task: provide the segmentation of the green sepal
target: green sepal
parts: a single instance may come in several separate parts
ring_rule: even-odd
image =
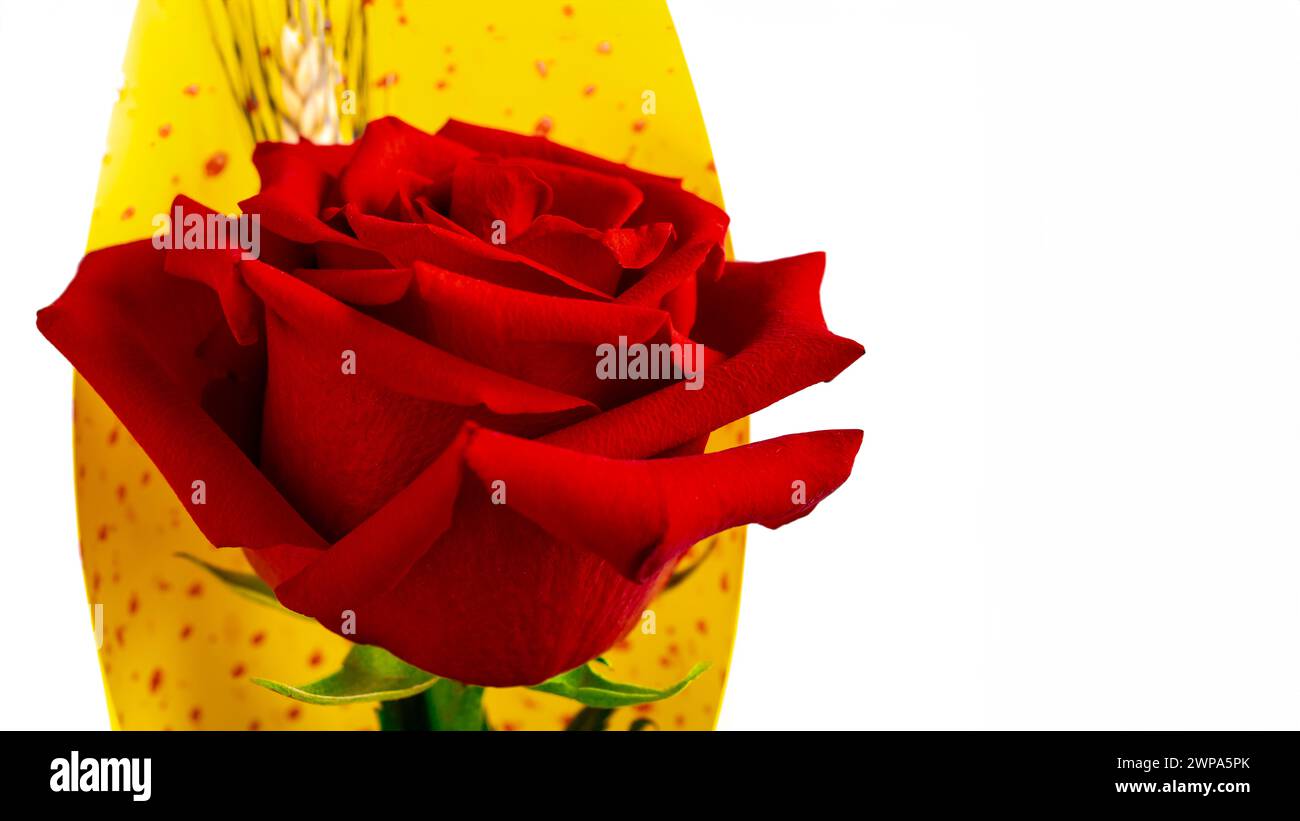
[[[340,670],[320,680],[300,686],[294,686],[259,678],[250,679],[253,683],[295,700],[318,705],[338,705],[361,702],[385,702],[415,696],[434,686],[440,679],[424,671],[407,664],[381,648],[367,645],[354,645],[346,657]]]
[[[662,700],[675,695],[685,689],[692,681],[709,668],[709,664],[705,662],[695,665],[682,680],[664,689],[656,689],[632,684],[610,681],[594,671],[590,663],[528,688],[533,690],[569,698],[589,707],[604,708],[618,708]]]
[[[299,618],[307,619],[307,617],[289,610],[280,604],[271,588],[259,577],[253,574],[234,571],[219,567],[188,553],[178,552],[174,556],[190,562],[202,568],[222,582],[233,592],[250,601],[273,608],[283,613]]]

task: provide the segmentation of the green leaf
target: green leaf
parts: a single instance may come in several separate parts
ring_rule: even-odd
[[[250,679],[256,684],[298,701],[320,705],[337,705],[360,702],[386,702],[419,694],[438,683],[438,678],[404,662],[379,647],[364,645],[353,645],[340,670],[320,680],[299,687],[259,678]]]
[[[574,700],[589,707],[614,708],[663,700],[679,693],[708,668],[709,663],[697,663],[682,680],[664,689],[657,689],[631,684],[609,681],[594,671],[590,663],[528,688],[537,691],[557,695]]]
[[[270,587],[256,575],[234,571],[219,567],[190,554],[178,551],[174,556],[190,562],[204,569],[228,586],[231,591],[250,601],[273,608],[298,618],[307,618],[284,607],[279,603]]]

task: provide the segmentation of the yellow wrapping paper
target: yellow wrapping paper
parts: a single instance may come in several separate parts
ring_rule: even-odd
[[[174,553],[186,552],[232,570],[250,570],[240,551],[212,549],[127,431],[79,376],[74,381],[75,480],[80,540],[89,603],[102,605],[104,639],[100,659],[112,724],[115,729],[377,729],[373,705],[322,707],[293,702],[249,683],[252,676],[297,683],[318,679],[339,666],[348,643],[314,623],[247,601]],[[655,173],[683,177],[685,188],[721,205],[721,194],[702,119],[673,24],[662,0],[575,2],[501,0],[488,4],[380,0],[366,5],[369,42],[364,108],[371,119],[392,113],[431,132],[449,117],[527,133],[543,132],[563,143]],[[201,2],[140,0],[124,65],[124,85],[113,113],[87,250],[150,236],[154,214],[165,213],[178,192],[228,214],[259,186],[250,158],[253,142],[243,112],[232,94]],[[679,568],[700,567],[653,603],[654,616],[605,655],[617,679],[658,687],[678,680],[699,660],[714,666],[683,693],[666,701],[615,711],[610,730],[647,718],[659,729],[710,729],[717,720],[735,630],[743,561],[744,530],[740,527],[693,548]],[[496,729],[562,729],[580,708],[575,702],[518,688],[489,690],[485,703],[489,719]],[[747,419],[714,433],[710,451],[748,442]],[[336,0],[331,7],[339,19],[350,5]]]

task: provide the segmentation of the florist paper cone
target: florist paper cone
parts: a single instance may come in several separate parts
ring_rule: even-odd
[[[314,623],[246,601],[174,553],[185,552],[232,570],[249,571],[240,551],[212,549],[130,435],[80,377],[74,380],[75,473],[81,547],[90,608],[102,603],[104,644],[99,653],[114,729],[377,729],[373,706],[320,707],[292,702],[248,683],[249,677],[308,682],[338,667],[349,644]],[[655,173],[683,177],[685,188],[721,205],[721,195],[702,119],[672,22],[663,2],[551,3],[517,0],[469,8],[464,4],[380,2],[366,5],[369,43],[365,95],[369,119],[391,114],[433,131],[449,117],[525,133],[544,133],[565,144]],[[150,236],[154,215],[166,213],[177,192],[229,213],[259,186],[250,158],[253,144],[244,114],[231,92],[202,5],[141,1],[124,64],[124,85],[112,119],[87,250]],[[678,570],[697,568],[655,600],[642,625],[604,656],[620,679],[656,686],[679,680],[696,661],[712,661],[713,668],[682,694],[662,702],[617,710],[609,719],[610,730],[648,719],[659,729],[709,729],[717,719],[734,635],[743,561],[744,530],[740,527],[694,547]],[[499,729],[561,729],[580,709],[571,701],[522,689],[493,689],[486,696],[487,715]],[[714,433],[710,451],[748,442],[747,419]],[[352,4],[333,2],[332,16],[344,19]]]

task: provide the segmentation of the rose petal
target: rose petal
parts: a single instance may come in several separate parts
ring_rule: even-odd
[[[395,266],[410,267],[417,261],[461,272],[479,279],[517,289],[560,296],[607,298],[605,294],[572,278],[497,246],[430,224],[403,223],[362,214],[349,206],[345,213],[353,229],[366,246],[380,252]]]
[[[633,228],[621,228],[604,231],[600,239],[614,254],[621,266],[629,269],[645,267],[658,260],[675,231],[671,223],[659,222],[646,224]]]
[[[469,683],[500,687],[532,684],[588,661],[619,639],[639,618],[676,559],[697,539],[745,520],[776,527],[807,513],[846,477],[861,439],[859,431],[826,431],[788,437],[713,454],[650,462],[611,460],[579,454],[471,427],[463,458],[471,472],[462,475],[450,525],[430,548],[426,531],[407,527],[406,513],[427,506],[440,533],[451,481],[443,459],[394,503],[410,507],[381,510],[355,532],[342,557],[318,554],[319,577],[294,577],[312,571],[312,558],[271,549],[253,557],[274,582],[281,598],[340,633],[342,610],[352,611],[350,640],[380,645],[423,670]],[[381,567],[367,567],[366,556],[394,557],[402,566],[419,554],[399,581]],[[795,481],[804,481],[804,505],[797,504]]]
[[[638,584],[649,582],[699,540],[731,527],[754,522],[773,529],[808,514],[817,504],[847,479],[862,438],[862,431],[839,430],[791,435],[704,455],[651,460],[615,460],[486,431],[477,431],[465,456],[471,468],[482,480],[504,480],[512,510],[522,513],[559,541],[579,546],[603,558],[628,579]]]
[[[312,165],[331,177],[337,178],[355,155],[357,143],[315,144],[303,137],[297,143],[259,143],[255,148],[254,156],[257,157],[257,150],[261,149],[268,154],[267,162],[273,162],[268,155],[280,152],[290,154]]]
[[[463,430],[434,462],[424,469],[415,480],[375,513],[335,544],[276,588],[276,595],[284,605],[298,612],[322,617],[358,607],[392,588],[441,537],[451,523],[462,474],[464,449],[468,436]]]
[[[597,348],[604,343],[617,344],[621,335],[631,342],[672,342],[668,315],[650,308],[552,297],[507,288],[416,262],[420,309],[426,318],[418,335],[440,348],[492,370],[606,407],[617,404],[656,387],[656,382],[599,379],[597,375]]]
[[[412,281],[412,270],[407,268],[367,269],[348,268],[336,269],[303,269],[294,269],[294,276],[340,301],[355,305],[385,305],[398,301],[407,293]]]
[[[561,145],[543,137],[522,135],[504,130],[475,125],[451,119],[436,134],[478,152],[513,158],[529,158],[626,179],[638,185],[655,182],[674,184],[676,179],[635,170],[624,164],[617,163]]]
[[[452,140],[426,133],[392,117],[386,117],[368,123],[351,160],[339,175],[339,186],[343,201],[356,207],[365,213],[383,216],[392,215],[400,193],[399,182],[402,174],[414,174],[436,182],[448,178],[461,160],[473,156],[476,152]]]
[[[153,461],[202,531],[214,544],[256,547],[286,542],[309,547],[324,546],[322,540],[249,460],[256,452],[256,440],[249,442],[248,430],[256,431],[264,369],[260,351],[238,345],[230,335],[217,297],[208,287],[163,272],[163,255],[145,241],[95,251],[85,257],[73,282],[56,302],[38,313],[38,328],[69,360],[110,407]],[[221,425],[206,408],[217,395],[227,420]],[[195,480],[204,482],[206,504],[192,504]]]
[[[711,278],[721,269],[724,258],[721,246],[711,242],[695,242],[680,247],[670,254],[660,259],[648,268],[637,282],[631,285],[618,296],[618,301],[626,304],[663,305],[673,293],[684,293],[688,295],[686,303],[676,305],[674,320],[683,330],[689,331],[695,321],[695,302],[696,280],[702,272]]]
[[[828,381],[863,354],[862,345],[828,332],[822,315],[818,296],[825,258],[819,253],[762,263],[731,264],[715,286],[701,279],[701,314],[691,337],[712,348],[731,354],[726,360],[705,368],[702,389],[690,391],[678,383],[544,437],[543,441],[580,451],[622,458],[647,458],[759,410],[784,397],[820,381]]]
[[[268,375],[262,425],[261,469],[327,539],[339,538],[408,484],[450,443],[465,420],[478,420],[496,428],[533,436],[596,411],[590,403],[490,371],[426,344],[361,313],[285,273],[253,261],[242,264],[245,279],[266,305]],[[355,363],[355,372],[348,372],[344,363]]]
[[[509,157],[504,162],[526,168],[550,187],[553,198],[548,212],[593,229],[602,230],[620,227],[638,210],[644,198],[639,188],[624,178],[563,164],[528,158]]]
[[[644,203],[630,220],[630,224],[641,225],[663,222],[671,224],[683,243],[706,243],[721,244],[725,237],[730,218],[721,208],[680,187],[680,182],[653,181],[643,185]]]
[[[326,194],[335,186],[334,180],[327,168],[332,167],[317,160],[314,151],[302,151],[298,146],[278,143],[259,143],[254,151],[253,160],[263,183],[259,193],[242,201],[240,205],[245,214],[259,214],[263,228],[299,243],[332,242],[354,246],[356,240],[327,223],[321,213],[326,207]],[[349,152],[332,156],[341,158],[352,156]],[[311,146],[317,150],[324,147]]]
[[[452,172],[450,218],[487,243],[500,233],[507,242],[523,233],[538,215],[545,212],[552,199],[551,189],[526,167],[503,165],[493,159],[472,158],[460,161]]]
[[[612,295],[617,292],[625,269],[642,267],[651,263],[663,250],[672,235],[672,225],[658,223],[631,229],[593,230],[562,217],[547,215],[536,219],[525,233],[508,243],[511,250],[580,281],[603,293]]]
[[[407,221],[426,223],[453,233],[459,234],[469,238],[478,238],[475,234],[438,211],[423,198],[418,198],[411,201],[409,207],[409,215]]]
[[[451,120],[437,134],[477,151],[515,158],[530,158],[600,173],[629,180],[641,188],[643,203],[627,221],[634,226],[663,221],[673,224],[683,242],[707,241],[722,242],[729,219],[723,210],[699,197],[681,189],[680,180],[646,173],[556,144],[542,137],[526,136]]]
[[[166,252],[164,268],[171,275],[203,283],[218,294],[230,330],[239,344],[250,345],[258,341],[261,316],[260,304],[244,283],[237,269],[242,253],[238,248],[219,249],[202,247],[192,248],[179,247],[184,242],[185,226],[172,225],[171,236],[174,248]],[[190,214],[201,216],[206,221],[209,216],[221,216],[214,211],[184,196],[178,196],[174,202],[173,214],[178,207],[188,220]]]

